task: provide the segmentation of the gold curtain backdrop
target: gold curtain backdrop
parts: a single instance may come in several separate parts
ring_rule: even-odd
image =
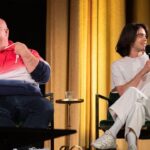
[[[115,47],[121,30],[126,23],[126,11],[129,11],[126,7],[126,0],[47,0],[47,16],[46,59],[50,63],[52,72],[50,81],[45,90],[54,92],[55,101],[57,99],[64,98],[64,94],[66,90],[72,90],[75,98],[83,98],[85,102],[75,105],[71,105],[71,128],[77,129],[77,133],[70,136],[70,144],[75,145],[77,144],[82,146],[86,149],[90,149],[90,144],[95,138],[95,94],[100,93],[107,96],[111,88],[111,82],[110,69],[111,63],[121,57],[115,52]],[[133,2],[134,6],[132,10],[133,22],[141,22],[145,23],[149,26],[150,25],[149,14],[150,9],[149,8],[150,4],[149,0],[134,0]],[[55,128],[66,128],[66,106],[54,103],[55,114],[54,116]],[[55,149],[57,150],[61,146],[68,143],[66,136],[55,140]],[[101,102],[100,119],[106,118],[107,102]],[[125,140],[117,140],[119,150],[126,150],[127,146]],[[139,150],[146,150],[150,142],[146,141],[139,141]]]
[[[81,117],[82,123],[80,127],[80,141],[80,145],[87,146],[95,137],[95,94],[100,93],[108,96],[110,89],[110,66],[111,62],[118,58],[118,56],[115,52],[115,45],[122,27],[125,23],[124,18],[125,13],[124,10],[124,1],[115,0],[115,5],[113,0],[108,1],[104,1],[92,0],[94,1],[80,0],[80,9],[79,18],[80,18],[79,25],[79,42],[80,68],[79,66],[80,82],[79,86],[80,88],[80,94],[86,101],[81,108],[82,113]],[[107,104],[108,103],[104,102],[100,104],[101,106],[101,115],[99,119],[106,118],[106,112]]]

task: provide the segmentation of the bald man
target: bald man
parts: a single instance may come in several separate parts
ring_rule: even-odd
[[[52,119],[53,115],[53,107],[51,103],[47,99],[43,98],[41,91],[38,84],[45,84],[49,80],[50,76],[50,67],[48,63],[40,56],[36,50],[30,49],[24,43],[18,42],[14,42],[9,39],[9,30],[5,21],[0,17],[0,127],[14,127],[18,126],[30,128],[47,128],[49,123]]]

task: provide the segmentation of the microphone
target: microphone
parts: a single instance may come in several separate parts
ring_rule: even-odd
[[[145,49],[146,54],[149,56],[149,60],[150,58],[150,45],[147,45]]]

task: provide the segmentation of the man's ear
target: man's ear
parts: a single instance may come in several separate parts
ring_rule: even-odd
[[[7,37],[9,37],[9,29],[5,29],[5,34],[6,32]]]

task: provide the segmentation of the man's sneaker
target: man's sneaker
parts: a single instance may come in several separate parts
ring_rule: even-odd
[[[135,145],[130,145],[129,147],[128,145],[128,150],[137,150],[137,146]]]
[[[99,149],[107,149],[116,148],[116,138],[112,136],[112,135],[108,129],[104,134],[105,135],[103,135],[92,143],[91,145],[96,148]]]

